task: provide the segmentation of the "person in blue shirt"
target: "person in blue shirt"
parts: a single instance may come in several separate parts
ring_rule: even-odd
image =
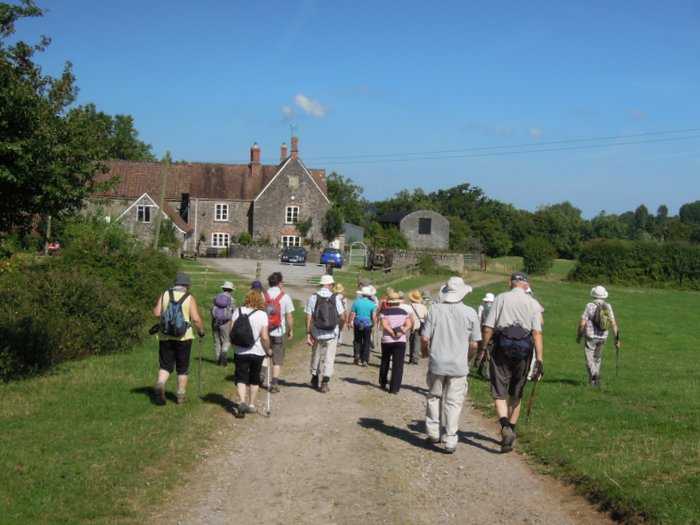
[[[370,358],[370,348],[372,328],[376,323],[377,319],[377,305],[371,298],[374,291],[370,286],[365,286],[360,289],[357,299],[353,303],[352,309],[349,320],[349,324],[353,325],[354,333],[354,364],[362,366],[367,366]]]

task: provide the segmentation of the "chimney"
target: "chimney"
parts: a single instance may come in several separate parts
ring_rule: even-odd
[[[250,155],[249,174],[252,176],[258,175],[262,172],[260,163],[261,153],[259,145],[255,142],[252,146],[250,150]]]
[[[283,162],[287,159],[288,155],[288,148],[286,143],[282,143],[280,150],[280,161]]]
[[[298,145],[299,141],[298,137],[294,136],[292,136],[291,141],[291,156],[294,160],[298,158]]]

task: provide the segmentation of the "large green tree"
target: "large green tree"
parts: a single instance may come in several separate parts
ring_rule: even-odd
[[[689,203],[687,203],[681,206],[679,212],[679,216],[682,223],[693,225],[700,226],[700,200]]]
[[[342,214],[344,221],[358,225],[364,225],[367,219],[366,215],[367,203],[363,196],[363,189],[351,180],[335,172],[328,174],[326,181],[329,198],[333,204]]]
[[[23,18],[42,16],[42,10],[31,0],[24,0],[19,4],[0,3],[0,193],[6,198],[0,199],[0,233],[29,227],[37,215],[54,215],[79,209],[90,190],[95,176],[100,169],[101,151],[93,135],[93,128],[84,122],[67,118],[66,109],[75,99],[77,90],[70,62],[66,63],[61,74],[55,77],[44,74],[34,60],[36,54],[45,50],[51,41],[44,36],[35,44],[11,40],[17,22]]]

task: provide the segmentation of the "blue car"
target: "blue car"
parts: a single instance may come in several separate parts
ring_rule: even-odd
[[[342,254],[339,249],[331,248],[327,248],[323,250],[320,259],[320,264],[325,265],[331,264],[330,265],[335,268],[342,268],[343,264],[343,258]]]

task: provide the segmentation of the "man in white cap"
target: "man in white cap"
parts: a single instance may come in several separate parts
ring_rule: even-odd
[[[311,373],[311,385],[315,388],[319,388],[319,373],[322,377],[320,392],[325,393],[329,392],[329,383],[333,373],[338,337],[342,329],[345,310],[340,296],[331,292],[335,281],[331,275],[325,274],[320,279],[321,288],[309,298],[305,310],[307,318],[306,326],[307,330],[307,342],[312,348],[312,352],[310,369]]]
[[[511,290],[498,295],[485,321],[482,348],[486,348],[493,338],[494,346],[491,356],[490,376],[491,392],[501,427],[501,452],[510,452],[516,439],[516,426],[519,416],[523,391],[526,383],[533,347],[536,354],[536,361],[532,376],[532,381],[539,381],[543,375],[543,346],[541,313],[536,303],[527,295],[528,277],[524,272],[516,272],[511,275],[510,282]]]
[[[620,349],[619,330],[611,305],[605,301],[609,295],[604,286],[598,285],[591,289],[591,296],[594,302],[589,302],[586,306],[581,317],[577,333],[577,342],[580,343],[582,338],[585,338],[584,349],[585,357],[589,379],[589,384],[594,387],[600,387],[600,372],[602,361],[602,351],[610,329],[612,329],[615,339],[616,348]]]
[[[235,286],[229,281],[225,281],[221,287],[222,291],[214,299],[211,311],[212,323],[212,331],[214,346],[215,358],[220,366],[226,367],[228,362],[228,351],[230,347],[230,334],[232,326],[231,320],[235,307],[235,302],[232,294]]]
[[[425,321],[422,332],[423,356],[429,358],[427,381],[428,387],[426,414],[426,430],[429,443],[438,443],[444,441],[446,453],[454,453],[458,440],[457,432],[462,408],[467,391],[468,355],[469,349],[475,349],[481,338],[480,324],[476,311],[462,302],[464,297],[472,290],[470,286],[466,285],[461,277],[454,276],[449,278],[446,284],[440,289],[440,302],[432,305]]]

